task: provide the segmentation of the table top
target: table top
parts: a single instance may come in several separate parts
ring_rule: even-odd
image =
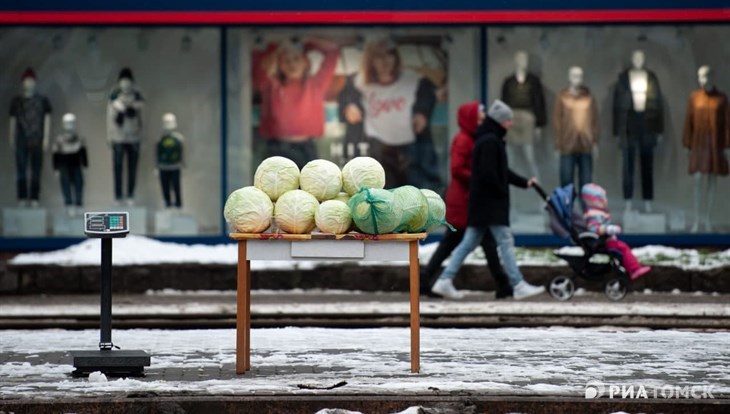
[[[292,241],[315,240],[354,240],[377,241],[407,241],[424,240],[428,235],[428,233],[397,233],[377,235],[373,235],[353,232],[342,234],[323,233],[315,232],[316,233],[300,234],[276,233],[230,233],[229,238],[236,240],[287,240]]]

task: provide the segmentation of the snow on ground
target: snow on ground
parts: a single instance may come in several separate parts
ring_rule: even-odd
[[[211,395],[314,394],[318,393],[341,394],[371,393],[380,394],[429,394],[468,390],[472,393],[487,395],[583,396],[587,382],[596,381],[606,385],[657,387],[670,386],[709,386],[715,398],[730,398],[730,332],[706,333],[671,331],[618,331],[609,328],[601,329],[423,329],[421,333],[421,374],[409,373],[409,330],[399,328],[359,329],[284,328],[252,330],[252,373],[242,376],[233,375],[235,360],[235,330],[196,330],[174,331],[128,330],[114,332],[114,343],[125,349],[142,349],[152,354],[152,366],[147,369],[148,377],[140,379],[115,379],[99,382],[70,378],[70,360],[66,363],[6,362],[0,365],[0,398],[53,398],[81,396],[111,396],[140,391],[152,391],[162,395]],[[0,341],[0,353],[32,360],[45,353],[76,349],[93,349],[98,341],[98,331],[4,331]],[[187,369],[195,380],[164,380],[164,369]],[[347,386],[326,391],[300,389],[297,385],[329,386],[346,380]],[[196,378],[197,373],[205,370],[219,372],[209,378]]]
[[[113,259],[115,265],[142,265],[172,263],[185,263],[235,265],[237,261],[237,253],[236,244],[232,243],[217,245],[188,245],[161,241],[141,236],[131,235],[125,238],[114,240]],[[730,265],[730,249],[714,253],[702,253],[693,249],[679,249],[662,246],[645,246],[633,250],[641,262],[648,264],[679,267],[686,270],[707,270]],[[21,254],[12,259],[9,263],[18,265],[97,266],[100,261],[100,241],[93,239],[88,239],[64,249],[50,252]],[[557,266],[564,265],[563,261],[553,255],[553,249],[529,249],[517,248],[518,264],[525,266]],[[252,270],[271,269],[312,269],[320,265],[332,264],[342,262],[314,261],[291,262],[283,261],[251,261]],[[437,248],[437,242],[419,246],[419,259],[424,263],[428,261]],[[467,257],[466,264],[485,264],[485,259],[481,249],[477,249]],[[574,246],[567,246],[556,250],[562,253],[571,254],[581,254],[581,249]],[[378,263],[368,262],[369,267]],[[383,263],[380,265],[391,265],[394,263]]]

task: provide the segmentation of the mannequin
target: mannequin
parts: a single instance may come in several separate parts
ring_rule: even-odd
[[[586,184],[592,182],[592,169],[594,160],[598,155],[598,148],[599,132],[597,104],[589,89],[583,85],[583,72],[582,68],[575,66],[569,69],[568,75],[569,87],[562,90],[556,98],[554,112],[554,142],[557,155],[560,161],[560,185],[564,186],[574,182],[575,171],[578,171],[580,188]]]
[[[532,176],[538,177],[538,171],[535,159],[533,142],[541,140],[542,128],[547,124],[544,98],[542,85],[539,78],[528,71],[529,57],[525,51],[518,51],[515,55],[515,73],[504,81],[502,88],[501,99],[514,110],[514,122],[506,137],[508,143],[520,148],[530,167]]]
[[[163,134],[157,145],[157,165],[156,172],[158,172],[164,200],[167,208],[181,208],[181,198],[180,173],[183,166],[183,149],[184,139],[183,135],[177,132],[177,123],[175,115],[171,113],[167,113],[162,116]],[[171,189],[175,196],[174,204],[171,199]]]
[[[10,105],[9,138],[10,147],[15,153],[17,173],[17,198],[20,207],[27,207],[29,199],[31,207],[38,207],[39,203],[41,170],[43,152],[48,149],[49,143],[51,123],[51,106],[49,100],[36,92],[36,75],[32,68],[27,68],[21,78],[21,94],[13,98]],[[30,191],[28,187],[28,172],[30,168]]]
[[[77,208],[82,206],[83,202],[83,180],[82,167],[87,169],[88,165],[87,153],[84,139],[78,135],[76,125],[76,115],[68,113],[63,116],[62,120],[63,132],[57,136],[53,144],[53,168],[57,177],[59,177],[66,208],[69,216],[75,216],[77,212]]]
[[[124,157],[127,157],[127,187],[126,200],[128,205],[134,205],[134,193],[136,181],[137,164],[139,159],[140,142],[142,131],[142,117],[143,99],[140,93],[135,89],[133,76],[130,68],[125,68],[120,71],[118,79],[118,86],[111,92],[107,113],[107,126],[108,132],[107,139],[113,150],[114,187],[116,204],[121,205],[124,195],[122,189],[122,173]]]
[[[616,139],[623,152],[623,192],[626,210],[630,211],[632,207],[634,176],[634,158],[638,150],[641,169],[642,196],[646,213],[652,211],[651,203],[654,197],[653,182],[653,165],[654,149],[663,139],[663,109],[662,96],[658,81],[654,73],[645,68],[645,53],[639,49],[632,53],[631,67],[622,72],[619,76],[614,93],[614,101],[613,116],[614,126],[613,131]]]
[[[698,81],[700,88],[692,93],[689,99],[683,134],[683,146],[688,149],[689,167],[689,172],[694,178],[694,214],[695,220],[691,229],[693,233],[698,231],[702,220],[706,231],[711,231],[710,215],[715,193],[717,176],[727,176],[729,171],[727,159],[730,155],[730,109],[727,96],[716,88],[711,68],[707,66],[703,66],[698,69]]]

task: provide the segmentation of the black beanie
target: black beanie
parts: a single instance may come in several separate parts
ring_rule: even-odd
[[[126,67],[120,71],[118,78],[118,80],[120,80],[124,78],[126,78],[132,81],[134,80],[131,69],[130,69]]]

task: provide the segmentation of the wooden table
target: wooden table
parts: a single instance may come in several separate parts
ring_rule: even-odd
[[[236,374],[242,374],[251,369],[250,358],[250,297],[251,283],[250,260],[285,260],[290,261],[325,260],[372,261],[409,261],[410,295],[410,320],[411,372],[418,373],[420,366],[420,326],[418,241],[426,238],[427,233],[372,235],[353,233],[338,235],[322,233],[304,234],[281,234],[265,233],[259,234],[231,233],[230,237],[238,242],[237,293],[237,303]]]

